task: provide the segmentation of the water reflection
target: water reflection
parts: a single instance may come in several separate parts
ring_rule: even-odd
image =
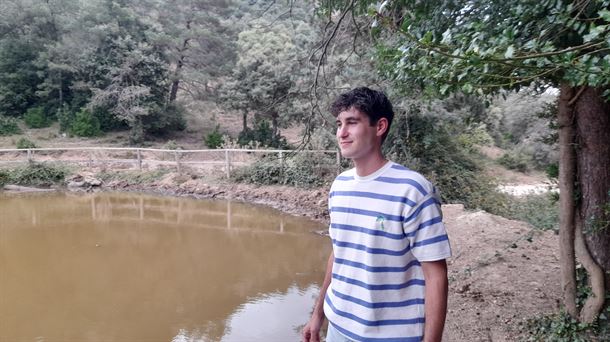
[[[292,341],[298,339],[297,328],[306,321],[318,287],[330,246],[328,240],[309,232],[322,228],[314,222],[280,214],[267,208],[228,202],[154,197],[134,194],[99,194],[80,196],[69,194],[0,196],[0,341]]]

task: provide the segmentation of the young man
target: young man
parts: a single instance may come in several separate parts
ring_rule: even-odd
[[[325,318],[330,321],[326,341],[440,341],[446,316],[448,284],[446,260],[451,254],[446,231],[443,225],[439,199],[433,185],[419,174],[384,158],[380,147],[388,133],[393,117],[392,105],[383,93],[366,88],[358,88],[338,96],[331,108],[337,124],[337,139],[343,157],[352,159],[355,167],[339,175],[332,184],[329,198],[330,226],[329,230],[334,249],[328,260],[325,279],[312,316],[302,333],[304,342],[318,341],[320,328]]]

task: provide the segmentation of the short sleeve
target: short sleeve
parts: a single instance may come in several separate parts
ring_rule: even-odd
[[[435,261],[445,259],[451,256],[451,249],[446,229],[442,221],[442,215],[440,199],[436,192],[432,192],[425,196],[404,216],[403,227],[404,232],[409,241],[410,249],[413,255],[420,261]]]

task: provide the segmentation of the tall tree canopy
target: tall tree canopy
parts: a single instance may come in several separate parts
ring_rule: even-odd
[[[377,38],[378,60],[382,73],[395,81],[395,87],[407,92],[414,88],[421,89],[429,94],[441,95],[457,92],[485,95],[504,89],[514,89],[532,85],[539,88],[556,87],[561,91],[557,117],[560,129],[561,248],[562,277],[566,309],[574,317],[579,316],[575,301],[575,253],[590,274],[593,292],[581,312],[581,320],[591,322],[601,309],[604,301],[604,271],[610,271],[610,104],[610,1],[594,0],[551,0],[521,1],[433,0],[429,1],[387,0],[382,2],[369,0],[322,0],[321,9],[337,28],[352,15],[369,18],[371,31]],[[610,286],[610,277],[606,274],[606,283]]]

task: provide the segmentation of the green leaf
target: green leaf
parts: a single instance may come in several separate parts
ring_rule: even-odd
[[[598,14],[604,21],[609,22],[610,22],[610,10],[606,9],[603,9],[599,11]]]
[[[419,41],[424,44],[428,44],[432,42],[433,37],[433,33],[429,31],[427,32],[426,32],[422,39]]]
[[[468,83],[467,83],[462,86],[462,91],[463,91],[468,94],[473,92],[473,88],[472,84]]]
[[[595,39],[601,35],[608,27],[608,25],[593,26],[595,25],[591,23],[591,29],[590,27],[589,33],[583,36],[583,41],[585,42],[589,42]]]

